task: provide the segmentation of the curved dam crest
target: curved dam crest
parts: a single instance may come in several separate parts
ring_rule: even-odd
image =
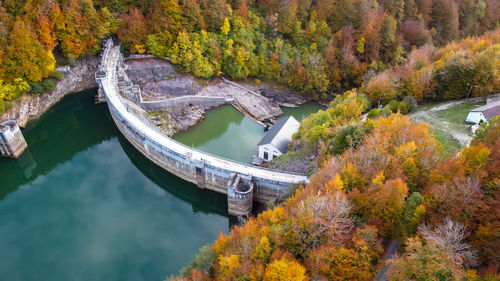
[[[109,39],[104,44],[104,49],[99,70],[96,74],[96,80],[103,92],[113,119],[118,128],[131,144],[154,163],[171,173],[202,188],[210,189],[220,193],[227,194],[228,202],[228,213],[235,215],[248,215],[252,209],[253,200],[263,203],[287,195],[293,189],[309,181],[305,175],[291,173],[261,168],[230,160],[191,148],[168,137],[151,127],[135,115],[119,94],[116,72],[120,55],[119,46],[114,46],[113,41]]]

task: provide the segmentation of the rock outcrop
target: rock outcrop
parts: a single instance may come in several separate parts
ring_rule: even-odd
[[[206,110],[214,106],[198,102],[194,102],[187,105],[158,107],[163,102],[174,98],[185,97],[223,98],[230,101],[242,113],[260,122],[268,120],[274,121],[277,116],[283,114],[280,105],[292,106],[304,103],[307,99],[297,93],[288,94],[287,92],[275,90],[272,86],[266,85],[257,87],[238,83],[222,78],[212,79],[205,88],[191,75],[177,73],[168,59],[145,57],[124,59],[124,66],[126,74],[131,84],[139,85],[141,90],[141,107],[149,112],[153,111],[158,112],[150,115],[155,116],[150,121],[160,128],[166,133],[171,135],[179,131],[185,130],[202,119]],[[156,106],[143,106],[143,103],[154,103]]]
[[[8,120],[15,120],[20,127],[25,127],[29,121],[39,118],[42,114],[46,112],[54,105],[58,102],[65,96],[71,93],[82,91],[86,89],[94,88],[98,87],[95,81],[95,74],[98,65],[98,61],[96,57],[91,57],[80,60],[74,67],[67,66],[56,69],[64,74],[64,78],[58,82],[55,89],[41,96],[28,94],[23,96],[14,102],[13,108],[0,116],[0,122]]]

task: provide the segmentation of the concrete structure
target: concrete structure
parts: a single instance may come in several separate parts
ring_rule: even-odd
[[[495,117],[499,115],[500,115],[500,101],[497,100],[489,103],[485,105],[474,109],[470,111],[466,119],[466,122],[471,123],[478,124],[482,122],[486,122]]]
[[[262,138],[258,144],[259,153],[258,157],[266,161],[270,161],[275,157],[279,156],[286,152],[288,145],[291,140],[293,135],[299,130],[300,124],[296,119],[291,116],[279,119],[271,128],[266,135]]]
[[[18,158],[25,150],[27,148],[27,144],[18,126],[14,120],[10,120],[4,122],[0,124],[0,151],[1,155],[14,158]]]
[[[124,58],[120,56],[117,80],[118,88],[121,95],[139,106],[143,109],[149,112],[154,112],[163,110],[174,107],[180,107],[192,105],[200,105],[207,108],[214,107],[226,104],[230,104],[234,102],[233,98],[220,97],[216,96],[208,96],[186,95],[173,98],[169,98],[158,100],[148,100],[143,97],[143,93],[139,85],[133,83],[129,78],[125,70],[127,67],[124,62]],[[102,70],[97,72],[96,77],[99,78],[102,74]]]
[[[228,182],[227,186],[228,208],[233,215],[246,216],[251,213],[253,204],[253,193],[254,185],[251,177],[246,177],[236,173],[232,173]]]
[[[141,99],[140,103],[141,107],[147,111],[159,111],[169,107],[180,106],[198,105],[202,105],[208,107],[213,107],[232,103],[233,99],[221,97],[198,96],[192,95],[188,95],[164,100],[156,101],[145,101]]]
[[[110,113],[117,127],[133,146],[154,163],[171,173],[202,188],[210,189],[221,193],[228,194],[228,213],[236,215],[240,215],[249,210],[248,203],[254,200],[262,203],[287,195],[293,188],[308,182],[308,178],[304,175],[290,173],[260,168],[215,156],[186,146],[164,135],[129,111],[130,109],[119,94],[116,70],[120,54],[118,46],[113,46],[112,40],[107,40],[103,51],[101,65],[95,78],[105,94]],[[248,190],[235,188],[234,182],[236,181],[235,175],[240,177],[237,182],[245,182],[254,186]]]

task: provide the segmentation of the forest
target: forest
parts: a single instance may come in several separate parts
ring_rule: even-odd
[[[323,156],[318,163],[319,168],[308,185],[300,188],[283,203],[270,209],[247,221],[244,225],[233,228],[229,235],[221,235],[213,245],[202,248],[199,255],[174,280],[263,280],[267,281],[290,280],[373,280],[380,269],[389,264],[386,280],[463,280],[486,281],[499,280],[500,222],[499,188],[500,182],[500,116],[480,126],[470,146],[451,156],[444,156],[442,146],[425,123],[416,124],[399,113],[362,122],[360,115],[366,101],[350,90],[334,101],[328,113],[338,128],[335,137],[322,136],[339,148]],[[400,250],[389,260],[382,260],[384,248],[393,238],[402,242]],[[307,132],[308,121],[303,123],[299,133],[314,137]],[[348,142],[342,131],[355,132]]]
[[[162,57],[169,57],[179,70],[204,78],[226,75],[234,79],[245,79],[257,83],[270,79],[320,99],[332,100],[335,95],[355,87],[363,87],[372,101],[385,102],[397,97],[413,96],[419,99],[437,100],[461,97],[467,94],[467,83],[478,85],[471,95],[480,96],[500,88],[498,78],[498,35],[492,35],[488,42],[465,43],[437,52],[436,48],[469,36],[476,36],[498,27],[500,23],[500,1],[494,0],[257,0],[53,0],[1,0],[0,12],[0,111],[4,110],[4,102],[26,93],[42,94],[52,88],[62,74],[54,71],[56,66],[74,64],[80,57],[98,54],[103,38],[115,35],[122,41],[125,53],[148,53]]]

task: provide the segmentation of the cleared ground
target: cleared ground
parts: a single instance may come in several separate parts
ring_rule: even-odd
[[[472,139],[473,134],[471,130],[471,125],[466,123],[465,120],[470,110],[485,104],[483,99],[469,99],[468,101],[462,100],[441,103],[427,104],[416,108],[409,116],[413,120],[419,122],[426,122],[434,132],[435,135],[438,140],[443,143],[446,153],[451,153],[456,151],[462,147],[468,145]]]

